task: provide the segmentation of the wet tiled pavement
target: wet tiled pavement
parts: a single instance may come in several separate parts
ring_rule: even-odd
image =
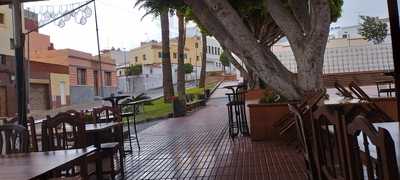
[[[289,180],[306,179],[305,174],[305,166],[301,155],[292,147],[280,142],[267,141],[261,142],[253,142],[247,137],[241,137],[231,140],[228,135],[227,131],[226,108],[225,110],[226,99],[221,98],[224,93],[222,89],[218,89],[211,100],[208,102],[207,106],[188,116],[181,118],[168,119],[160,122],[146,129],[139,133],[141,148],[140,152],[136,149],[132,154],[128,154],[125,161],[126,179],[272,179]]]

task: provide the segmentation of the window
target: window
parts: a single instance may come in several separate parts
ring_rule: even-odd
[[[135,61],[137,64],[138,60],[138,57],[136,55],[135,57]]]
[[[188,57],[186,53],[184,55],[184,59],[188,59],[186,58]]]
[[[77,84],[80,85],[86,85],[86,69],[82,69],[78,68],[77,71]]]
[[[6,56],[4,55],[0,55],[0,60],[2,65],[6,65]]]
[[[4,18],[4,14],[2,13],[0,13],[0,24],[4,24],[5,22]]]
[[[199,56],[196,56],[196,61],[199,61]]]
[[[195,48],[198,48],[198,43],[196,42],[195,44]]]
[[[161,58],[162,58],[162,53],[160,52],[158,52],[158,57]]]
[[[217,54],[220,55],[220,48],[217,48]]]
[[[112,86],[112,73],[110,72],[105,72],[105,86]]]
[[[173,58],[176,59],[177,58],[177,54],[175,53],[173,53]]]
[[[211,48],[212,47],[208,46],[208,53],[211,54]]]
[[[10,49],[14,49],[15,47],[14,43],[14,39],[12,37],[10,40]]]
[[[144,53],[143,58],[144,62],[146,59],[146,55]]]

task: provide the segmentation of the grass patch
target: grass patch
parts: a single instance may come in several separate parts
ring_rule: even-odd
[[[204,94],[204,89],[208,89],[211,90],[219,83],[217,82],[210,82],[212,83],[207,83],[205,87],[206,88],[201,88],[195,87],[186,89],[186,94]]]
[[[173,108],[171,103],[165,103],[163,98],[153,100],[150,104],[144,106],[139,108],[140,109],[140,113],[136,115],[136,122],[141,122],[150,119],[154,119],[166,117],[171,113],[172,113],[172,108]],[[204,94],[204,88],[200,88],[194,87],[195,88],[190,88],[186,89],[186,93],[189,94]],[[206,84],[206,88],[211,90],[212,89],[219,83],[217,82],[214,82]]]

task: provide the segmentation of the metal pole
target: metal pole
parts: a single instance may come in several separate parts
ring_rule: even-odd
[[[23,125],[23,126],[27,127],[27,110],[26,77],[24,57],[24,39],[22,35],[22,19],[21,4],[21,0],[15,0],[11,2],[13,6],[14,30],[14,46],[15,50],[16,68],[16,82],[17,102],[18,116],[19,124]]]
[[[124,69],[123,67],[124,71],[125,81],[126,92],[129,92],[128,83],[127,74],[126,73],[127,69],[126,54],[126,50],[127,49],[123,48],[124,52]]]
[[[389,16],[390,23],[392,44],[393,54],[394,67],[395,77],[394,75],[395,81],[396,96],[397,102],[397,120],[400,120],[400,51],[397,50],[400,48],[400,26],[399,19],[398,4],[397,0],[387,0],[388,4]]]
[[[101,54],[100,46],[99,33],[98,25],[97,14],[96,2],[95,0],[93,1],[94,7],[94,14],[95,18],[96,32],[97,41],[98,55],[99,68],[100,80],[100,96],[103,96],[103,75],[102,71]]]

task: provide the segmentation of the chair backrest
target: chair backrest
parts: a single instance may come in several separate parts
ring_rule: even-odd
[[[351,173],[354,179],[366,179],[370,180],[374,179],[385,180],[389,180],[400,179],[398,166],[396,162],[396,154],[393,140],[390,134],[386,129],[382,128],[375,129],[368,119],[363,116],[359,115],[347,126],[347,135],[349,146],[349,160],[348,160]]]
[[[353,94],[357,96],[357,98],[361,100],[372,101],[370,97],[366,94],[366,92],[361,89],[356,83],[352,81],[349,85],[349,89],[353,92]]]
[[[364,100],[369,102],[367,105],[369,109],[366,111],[372,111],[376,112],[377,118],[379,118],[373,121],[382,122],[393,121],[390,116],[378,106],[377,106],[375,102],[373,102],[371,98],[354,82],[349,83],[349,87],[351,90],[359,99]]]
[[[306,134],[307,130],[306,129],[304,120],[311,117],[311,112],[308,106],[305,108],[309,109],[307,110],[302,113],[300,113],[299,109],[296,107],[290,104],[288,104],[289,110],[294,116],[296,124],[296,130],[298,138],[298,140],[302,146],[302,148],[307,167],[308,171],[309,179],[315,179],[316,175],[315,173],[316,173],[315,161],[312,155],[312,144],[310,136],[310,133]]]
[[[46,121],[42,122],[42,140],[43,150],[45,151],[60,150],[81,148],[85,147],[86,143],[85,128],[81,115],[73,115],[66,112],[62,112],[53,117],[48,116]]]
[[[335,87],[341,94],[342,95],[347,98],[354,98],[351,92],[349,91],[343,86],[339,83],[337,82],[335,82],[334,85]]]
[[[0,155],[10,154],[17,153],[21,153],[28,152],[28,132],[26,128],[20,125],[14,124],[5,124],[0,126]]]
[[[30,152],[35,152],[39,151],[38,144],[36,129],[35,123],[33,117],[29,117],[27,118],[28,130],[28,148]],[[5,123],[8,124],[19,124],[18,117],[13,117],[5,120]]]
[[[113,107],[108,106],[104,106],[100,108],[94,108],[92,114],[94,124],[95,123],[100,123],[117,122],[122,121],[120,112],[119,111],[119,110]]]
[[[319,177],[318,179],[326,179],[331,180],[348,179],[349,175],[346,160],[345,150],[344,131],[344,118],[340,116],[336,113],[333,113],[326,108],[328,107],[320,107],[313,115],[311,122],[312,126],[313,146],[313,152],[317,161],[316,165]]]

